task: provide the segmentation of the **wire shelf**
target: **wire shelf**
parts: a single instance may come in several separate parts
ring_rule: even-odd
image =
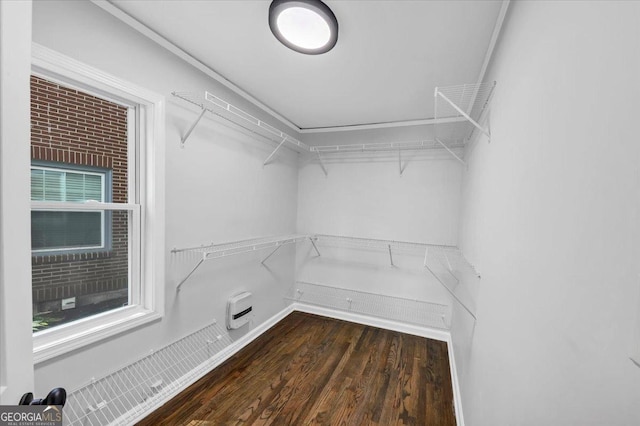
[[[480,275],[474,266],[468,262],[462,253],[456,246],[404,241],[377,239],[357,237],[319,234],[308,236],[318,244],[349,248],[391,251],[392,254],[396,252],[424,255],[425,265],[428,258],[436,260],[450,271],[458,271],[471,274],[479,277]]]
[[[444,118],[467,118],[462,114],[465,114],[477,121],[489,104],[490,99],[496,85],[496,81],[473,84],[465,84],[441,87],[437,87],[435,94],[437,109],[435,115],[435,119]]]
[[[402,175],[409,160],[405,159],[403,164],[402,152],[409,152],[413,155],[418,152],[427,153],[441,152],[443,149],[455,156],[462,155],[460,152],[464,150],[464,144],[450,144],[450,146],[444,146],[436,140],[422,140],[420,141],[406,141],[384,142],[360,143],[336,145],[320,145],[311,147],[310,151],[317,156],[317,160],[325,175],[328,176],[327,168],[323,159],[332,161],[349,159],[353,160],[366,154],[368,158],[374,155],[380,156],[384,155],[388,158],[389,154],[397,155],[398,169],[400,175]]]
[[[212,244],[204,246],[185,248],[174,248],[171,253],[196,253],[201,257],[197,264],[191,270],[176,286],[176,291],[180,291],[181,287],[200,266],[204,261],[208,260],[217,259],[229,256],[268,249],[274,249],[271,253],[262,260],[262,264],[284,245],[297,243],[306,240],[310,240],[310,235],[291,235],[243,240],[219,244]]]
[[[398,153],[399,171],[402,176],[404,169],[400,155],[400,151],[417,150],[445,150],[461,161],[458,151],[464,148],[464,141],[450,141],[445,144],[437,138],[433,140],[383,142],[335,145],[309,146],[295,138],[207,91],[203,92],[195,92],[173,91],[174,96],[199,107],[202,111],[185,133],[180,142],[183,147],[197,125],[207,111],[246,130],[269,140],[278,145],[264,161],[264,165],[268,165],[280,148],[284,145],[300,153],[316,155],[323,172],[328,175],[326,168],[322,160],[321,154],[330,154],[334,155],[373,152],[393,151]],[[452,88],[442,88],[450,91],[459,98],[456,89]],[[462,96],[466,100],[468,90],[466,88]],[[459,119],[458,115],[454,116],[454,120]],[[478,94],[485,93],[479,89]],[[476,104],[472,101],[472,107]]]
[[[194,381],[211,370],[226,354],[225,349],[233,342],[227,332],[215,322],[154,352],[149,355],[106,376],[91,382],[70,393],[64,408],[64,424],[70,426],[92,426],[114,424],[132,424],[154,409],[169,397],[175,394]]]
[[[475,293],[475,288],[471,287],[480,277],[480,275],[473,265],[466,260],[458,248],[452,250],[448,249],[432,251],[425,258],[424,266],[429,273],[434,277],[459,305],[476,320],[475,302],[470,294]]]
[[[438,261],[450,271],[454,272],[454,276],[456,271],[463,273],[468,273],[479,278],[481,274],[476,270],[475,266],[468,262],[461,251],[456,247],[442,247],[439,249],[429,251],[428,256]]]
[[[425,140],[421,141],[411,141],[389,142],[354,144],[332,145],[325,145],[313,146],[309,149],[313,152],[326,154],[335,153],[373,152],[384,151],[412,150],[435,149],[442,149],[442,146],[436,140]],[[460,143],[459,146],[453,145],[452,148],[458,148],[464,146]]]
[[[438,245],[424,243],[351,237],[328,235],[316,235],[311,238],[320,246],[324,244],[336,247],[377,250],[388,252],[390,264],[394,266],[394,253],[420,254],[424,256],[423,266],[450,295],[457,302],[475,319],[475,304],[466,297],[461,297],[459,287],[473,284],[480,278],[480,274],[473,265],[468,262],[460,250],[456,246]]]
[[[402,298],[341,288],[321,284],[298,281],[292,289],[286,299],[291,301],[330,308],[342,311],[351,312],[438,329],[448,329],[449,308],[447,305],[417,300]]]
[[[490,131],[479,123],[488,107],[497,82],[493,81],[483,83],[456,85],[436,88],[434,94],[435,103],[434,110],[434,117],[437,123],[439,119],[447,119],[456,118],[465,120],[453,126],[453,133],[448,135],[444,143],[445,137],[440,134],[438,125],[435,126],[436,141],[440,139],[440,143],[449,146],[454,143],[466,142],[473,135],[473,131],[477,129],[490,138]]]
[[[184,144],[206,110],[221,118],[231,122],[253,133],[268,139],[279,144],[278,147],[267,160],[271,159],[272,155],[285,143],[291,148],[298,152],[309,152],[310,148],[304,143],[246,112],[215,95],[206,91],[203,94],[191,92],[182,92],[174,91],[172,95],[197,106],[202,109],[202,113],[192,125],[182,139],[182,144]]]
[[[394,250],[405,252],[419,252],[424,253],[427,248],[439,249],[456,249],[455,246],[438,245],[419,242],[415,242],[391,240],[377,239],[357,237],[320,234],[316,234],[311,237],[317,242],[323,244],[327,244],[352,247],[357,248],[365,248],[386,250],[390,247]]]
[[[309,238],[308,235],[291,234],[283,236],[265,237],[242,240],[224,243],[212,244],[204,246],[185,248],[174,248],[171,253],[185,253],[183,252],[199,253],[208,259],[212,259],[254,251],[270,248],[274,248],[281,245],[289,244],[299,242]]]

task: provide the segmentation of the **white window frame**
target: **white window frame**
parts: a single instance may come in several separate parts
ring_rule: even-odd
[[[118,103],[135,107],[129,109],[129,122],[135,122],[137,126],[129,126],[129,139],[134,138],[138,142],[129,146],[129,190],[130,198],[128,203],[107,203],[93,202],[83,203],[82,210],[115,211],[129,211],[130,257],[129,272],[130,276],[129,293],[130,305],[34,333],[34,360],[36,364],[161,318],[164,314],[165,269],[164,264],[164,183],[165,135],[164,116],[165,100],[163,96],[118,78],[35,43],[32,46],[32,74],[57,82],[65,86],[95,94]],[[78,209],[77,203],[56,203],[31,201],[31,209]]]
[[[41,249],[32,249],[32,255],[37,256],[73,253],[90,253],[98,251],[105,251],[108,247],[108,236],[106,232],[108,228],[105,223],[105,214],[103,210],[101,213],[101,245],[97,246],[68,247],[64,247]],[[64,173],[66,179],[67,173],[98,176],[101,180],[102,196],[100,200],[94,200],[103,203],[107,202],[105,198],[108,191],[106,184],[108,171],[99,172],[78,168],[66,168],[58,166],[44,166],[31,164],[31,170],[55,171]],[[91,211],[78,207],[73,211],[82,212]],[[39,211],[59,211],[56,207],[55,209],[41,210]],[[80,202],[75,205],[81,204]]]

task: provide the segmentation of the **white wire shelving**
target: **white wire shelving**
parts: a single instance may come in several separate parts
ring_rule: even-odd
[[[207,111],[233,123],[253,133],[266,138],[278,144],[274,151],[267,158],[263,164],[266,165],[270,162],[277,152],[284,144],[299,152],[310,152],[309,146],[252,115],[207,91],[203,94],[191,92],[179,92],[175,91],[172,95],[183,100],[200,107],[202,111],[188,129],[181,139],[181,144],[183,147],[195,128]]]
[[[399,174],[402,175],[404,171],[402,155],[402,152],[407,151],[439,150],[443,149],[442,145],[436,140],[422,140],[418,141],[408,141],[380,142],[333,145],[322,145],[310,147],[311,152],[316,154],[323,170],[327,174],[326,167],[322,160],[321,154],[332,156],[341,156],[341,154],[393,152],[397,153]],[[464,144],[454,143],[444,149],[454,153],[464,148]]]
[[[461,251],[455,246],[440,245],[416,242],[377,239],[343,236],[317,234],[311,237],[320,247],[324,244],[333,246],[376,250],[388,252],[390,266],[394,266],[394,253],[406,253],[419,254],[423,256],[423,267],[441,284],[457,303],[476,320],[474,305],[468,301],[463,300],[458,293],[457,288],[461,283],[469,278],[480,279],[480,275],[474,266],[467,261]]]
[[[463,159],[450,150],[452,144],[459,144],[461,139],[464,143],[472,137],[474,131],[477,130],[484,134],[490,141],[491,135],[489,127],[480,124],[488,110],[491,98],[495,89],[496,81],[482,83],[457,85],[442,87],[436,87],[434,93],[434,124],[435,141],[452,154],[457,160],[466,165]],[[457,126],[454,134],[449,136],[448,140],[439,134],[437,124],[439,119],[449,119],[458,118],[464,119],[461,126]]]
[[[86,426],[134,424],[160,405],[216,366],[228,355],[229,347],[233,342],[228,333],[214,319],[214,322],[138,360],[103,377],[95,379],[70,393],[64,408],[64,424],[70,426]]]
[[[205,261],[235,255],[251,252],[272,249],[272,251],[260,262],[263,264],[284,245],[297,243],[309,239],[315,248],[315,244],[309,235],[287,235],[283,236],[251,239],[218,244],[212,244],[204,246],[185,248],[175,248],[170,252],[175,253],[193,253],[200,256],[200,260],[182,280],[176,285],[176,291],[179,292],[182,286],[195,272]]]
[[[324,307],[397,321],[439,329],[448,329],[449,306],[442,304],[429,302],[413,299],[402,298],[374,293],[353,290],[340,287],[330,286],[322,284],[298,281],[285,298],[290,301]]]
[[[187,130],[181,140],[181,146],[185,146],[186,142],[204,115],[209,112],[242,128],[278,144],[262,164],[268,165],[280,149],[286,146],[300,153],[315,156],[324,174],[328,174],[322,155],[330,154],[334,155],[370,152],[392,151],[398,153],[398,162],[400,175],[404,170],[402,163],[402,152],[409,150],[426,150],[443,149],[463,164],[466,164],[460,151],[465,146],[465,137],[445,137],[438,134],[437,123],[463,123],[462,130],[466,129],[465,123],[470,123],[490,138],[489,128],[482,127],[479,122],[487,108],[496,82],[491,83],[469,84],[455,86],[437,87],[434,94],[435,99],[434,124],[435,139],[412,141],[380,142],[350,144],[309,146],[297,139],[209,92],[195,92],[173,91],[173,95],[200,108],[201,112]],[[472,135],[468,134],[467,139]]]
[[[250,239],[219,244],[214,244],[185,248],[175,248],[170,252],[174,254],[183,253],[195,254],[201,258],[176,286],[176,292],[180,291],[182,286],[205,261],[245,253],[272,249],[261,261],[262,265],[284,245],[293,244],[309,240],[317,256],[322,256],[317,246],[323,244],[348,248],[380,250],[388,254],[390,266],[394,266],[394,253],[411,253],[423,256],[423,266],[450,294],[474,319],[476,318],[473,306],[460,298],[456,292],[456,288],[462,281],[466,277],[472,276],[479,279],[480,275],[473,265],[468,262],[458,248],[454,246],[441,245],[416,242],[378,239],[320,234],[295,235]]]
[[[437,149],[441,148],[435,140],[424,140],[420,141],[408,141],[386,142],[354,144],[330,145],[325,145],[313,146],[309,149],[313,152],[326,153],[358,152],[369,151],[388,151],[407,150],[430,149]]]
[[[455,246],[449,246],[432,244],[417,242],[390,240],[334,235],[317,234],[312,237],[317,243],[322,244],[335,245],[343,247],[374,249],[383,250],[389,252],[389,262],[394,267],[393,256],[393,252],[414,253],[419,253],[424,254],[425,258],[429,255],[429,252],[434,253],[438,250],[456,250]]]

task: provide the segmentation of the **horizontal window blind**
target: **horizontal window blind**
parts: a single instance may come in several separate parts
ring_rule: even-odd
[[[33,210],[31,215],[32,229],[32,250],[40,251],[69,250],[99,248],[105,247],[105,212]],[[48,167],[33,166],[31,170],[31,201],[37,201],[83,203],[89,201],[105,202],[105,189],[106,173],[92,172],[80,170]]]
[[[104,202],[104,173],[91,173],[79,171],[48,169],[42,168],[32,168],[31,173],[31,201],[38,201],[82,202],[89,201],[97,201]]]

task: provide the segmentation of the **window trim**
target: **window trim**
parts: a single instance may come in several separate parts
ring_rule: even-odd
[[[159,319],[164,316],[165,276],[165,264],[164,189],[165,129],[164,120],[165,100],[163,96],[123,80],[38,44],[32,43],[32,74],[81,90],[129,107],[130,120],[135,118],[138,130],[134,136],[138,142],[130,150],[130,157],[137,154],[140,161],[131,163],[129,185],[131,190],[138,177],[140,183],[138,191],[130,192],[129,204],[113,203],[87,203],[82,206],[92,210],[129,210],[134,217],[133,226],[139,226],[140,238],[132,238],[132,252],[139,256],[138,264],[130,264],[130,283],[137,279],[140,285],[130,285],[130,299],[132,305],[99,314],[33,334],[34,362],[37,364]],[[45,206],[49,203],[32,202],[32,208]],[[136,199],[130,199],[135,192]]]
[[[31,170],[49,170],[67,173],[71,173],[100,176],[102,183],[102,199],[98,201],[104,203],[108,203],[112,201],[112,170],[100,167],[36,160],[31,161]],[[111,228],[110,215],[103,212],[101,216],[101,246],[93,246],[69,247],[31,250],[33,257],[51,256],[73,254],[108,253],[112,248]],[[83,203],[74,202],[78,209],[72,211],[83,212],[88,211],[83,208]],[[57,207],[45,211],[59,211]],[[60,203],[73,203],[65,201]]]

